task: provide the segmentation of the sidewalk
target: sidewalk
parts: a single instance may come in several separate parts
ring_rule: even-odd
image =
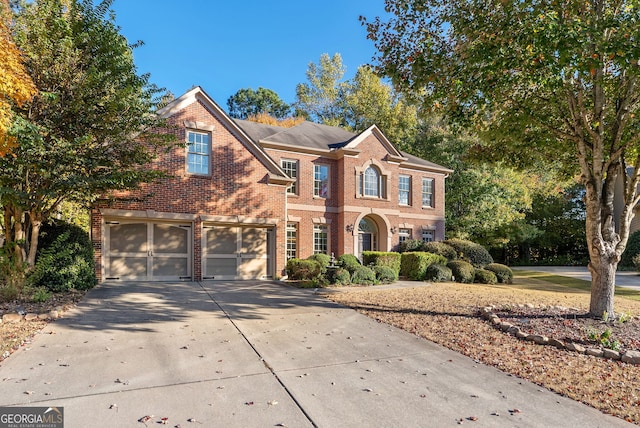
[[[310,290],[296,289],[277,282],[235,282],[183,283],[124,283],[98,286],[78,308],[50,326],[28,347],[17,352],[0,365],[0,405],[64,406],[65,427],[142,427],[139,418],[154,415],[146,425],[156,427],[162,417],[168,417],[168,426],[195,427],[454,427],[461,422],[480,427],[619,427],[632,425],[497,370],[331,302]]]
[[[523,270],[543,272],[564,276],[576,278],[588,281],[591,281],[591,274],[586,266],[520,266],[512,268],[515,270]],[[640,273],[635,271],[618,271],[616,274],[616,286],[640,290]]]

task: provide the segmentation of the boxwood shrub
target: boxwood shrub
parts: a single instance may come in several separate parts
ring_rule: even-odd
[[[407,239],[398,245],[398,252],[403,253],[407,252],[411,252],[422,251],[423,245],[423,241],[415,239]]]
[[[97,282],[95,275],[93,248],[88,233],[78,226],[62,222],[57,222],[50,224],[43,225],[35,266],[28,278],[29,284],[34,287],[43,287],[50,291],[56,292],[67,291],[71,289],[84,290],[92,288]]]
[[[422,251],[424,251],[436,254],[443,256],[449,260],[457,259],[457,253],[455,249],[447,243],[439,241],[432,241],[423,243]]]
[[[393,269],[387,266],[375,265],[377,266],[372,266],[376,276],[377,283],[386,284],[392,283],[398,280],[398,273]]]
[[[355,255],[349,254],[343,254],[337,258],[337,265],[342,267],[351,273],[353,273],[357,267],[361,265],[360,261],[358,259]]]
[[[400,253],[392,252],[365,251],[362,253],[363,257],[363,264],[366,266],[385,266],[390,268],[398,275],[400,271],[401,259]]]
[[[410,280],[424,280],[428,266],[435,263],[445,264],[447,261],[445,257],[436,254],[425,252],[410,252],[401,254],[401,264],[400,275]]]
[[[321,274],[322,269],[320,264],[317,260],[309,259],[301,259],[293,258],[288,260],[286,268],[290,280],[316,280]]]
[[[374,285],[376,282],[376,275],[374,271],[370,268],[365,266],[358,266],[354,271],[351,276],[351,281],[353,284],[366,285]]]
[[[351,275],[349,271],[343,268],[336,268],[332,269],[327,269],[326,277],[329,284],[338,285],[349,285],[351,282]]]
[[[507,266],[502,264],[496,263],[491,263],[484,268],[494,273],[497,279],[497,283],[503,283],[508,284],[512,283],[513,277],[513,271]]]
[[[331,259],[328,255],[318,253],[320,254],[314,254],[308,257],[307,260],[313,260],[318,262],[320,266],[321,270],[321,274],[322,274],[326,271],[326,267],[330,264]]]
[[[446,266],[451,269],[454,278],[456,282],[465,283],[473,283],[475,278],[475,268],[469,262],[462,260],[454,260],[449,262]]]
[[[444,242],[454,248],[458,255],[457,257],[467,261],[477,268],[481,268],[493,262],[493,259],[489,252],[481,245],[468,240],[456,239],[451,239],[444,241]]]
[[[476,269],[475,273],[474,282],[478,283],[487,284],[497,284],[497,279],[495,273],[491,271],[484,269]]]
[[[442,282],[451,281],[452,277],[452,270],[443,264],[435,263],[428,266],[426,272],[425,276],[425,280],[433,282]]]

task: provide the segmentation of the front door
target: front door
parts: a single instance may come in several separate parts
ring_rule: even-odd
[[[360,222],[358,229],[358,257],[362,262],[362,253],[365,251],[377,251],[377,227],[373,221],[365,217]]]

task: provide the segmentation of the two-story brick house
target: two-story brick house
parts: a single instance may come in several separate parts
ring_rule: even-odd
[[[178,139],[185,142],[186,147],[177,147],[159,157],[151,167],[168,171],[172,177],[141,188],[139,194],[118,196],[147,196],[95,207],[92,211],[92,238],[96,252],[96,274],[102,280],[189,280],[274,278],[285,275],[286,259],[292,257],[305,258],[315,253],[360,255],[365,250],[389,251],[404,239],[440,240],[444,238],[444,181],[451,170],[399,151],[375,125],[358,135],[335,127],[304,122],[291,129],[232,119],[199,87],[195,87],[157,112],[167,119]]]

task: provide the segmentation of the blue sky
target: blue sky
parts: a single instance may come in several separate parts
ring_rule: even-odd
[[[113,7],[121,33],[132,43],[141,39],[145,44],[133,51],[139,73],[151,73],[151,81],[179,96],[195,85],[199,85],[226,110],[226,100],[240,89],[264,87],[274,90],[287,104],[294,101],[296,84],[306,82],[305,73],[310,62],[318,62],[322,53],[341,53],[346,69],[345,79],[353,77],[359,65],[370,63],[376,51],[357,18],[362,15],[370,19],[384,14],[384,0],[234,0],[115,0]]]

